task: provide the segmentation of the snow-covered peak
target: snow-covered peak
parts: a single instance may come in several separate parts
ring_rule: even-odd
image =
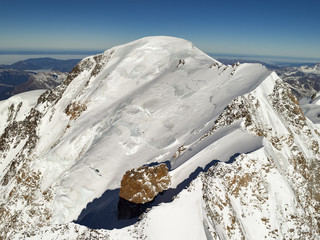
[[[143,49],[158,49],[163,51],[174,52],[178,52],[184,49],[184,50],[191,49],[196,49],[196,47],[191,42],[181,38],[172,37],[168,36],[151,36],[149,37],[145,37],[125,44],[113,47],[114,50],[125,49],[126,49],[128,53],[131,50],[139,50],[139,48]],[[106,52],[110,51],[111,50],[107,50]]]
[[[2,219],[4,223],[13,217],[17,208],[22,209],[13,224],[17,229],[5,229],[4,234],[44,225],[67,224],[74,220],[108,228],[119,226],[116,211],[119,189],[123,174],[128,170],[155,163],[167,163],[171,180],[169,189],[156,199],[154,204],[169,203],[164,207],[156,208],[145,218],[144,222],[153,221],[152,228],[146,228],[148,237],[159,231],[157,224],[162,215],[157,209],[171,208],[180,202],[170,200],[180,194],[189,197],[183,189],[202,171],[206,170],[217,161],[230,163],[230,169],[241,167],[240,187],[247,186],[243,179],[250,173],[258,172],[267,165],[266,174],[275,164],[280,168],[277,177],[286,176],[293,168],[289,159],[318,156],[317,147],[318,136],[312,124],[306,121],[296,100],[276,74],[269,71],[260,64],[223,65],[202,52],[186,40],[168,37],[149,37],[112,48],[100,54],[86,58],[75,67],[64,82],[55,89],[47,91],[40,96],[35,107],[20,121],[8,124],[0,140],[5,143],[1,163],[4,171],[1,175],[0,201],[7,206]],[[214,228],[200,233],[201,237],[226,230],[233,221],[216,211],[226,222],[224,226],[217,226],[209,214],[213,210],[200,209],[205,205],[210,205],[200,191],[203,183],[198,178],[195,192],[185,206],[189,208],[195,203],[197,208],[192,209],[192,216],[197,215],[197,230],[204,226]],[[232,163],[239,154],[250,164],[250,156],[260,160],[252,169]],[[240,217],[242,209],[228,201],[232,217],[246,224]],[[143,232],[144,224],[138,224],[118,232],[127,238],[130,234],[128,230],[138,228]],[[220,186],[227,197],[229,187],[236,184],[231,178]],[[95,205],[94,198],[103,201]],[[81,212],[93,200],[92,206]],[[31,224],[25,225],[26,219],[30,220]],[[294,196],[287,201],[296,201]],[[175,209],[184,212],[184,207]],[[222,177],[225,168],[221,168]],[[290,184],[297,184],[289,179]],[[191,224],[186,217],[186,224]],[[295,165],[297,171],[301,168]]]
[[[125,171],[152,162],[172,161],[175,168],[183,163],[172,157],[181,145],[188,145],[205,133],[214,120],[230,101],[257,88],[271,73],[259,64],[248,64],[229,66],[222,65],[196,48],[189,42],[180,39],[163,37],[152,37],[143,39],[110,49],[102,54],[83,59],[76,69],[77,74],[72,80],[55,106],[55,112],[49,112],[45,115],[39,128],[40,138],[36,148],[40,162],[47,158],[46,164],[41,171],[44,177],[42,187],[46,188],[58,180],[59,184],[56,188],[57,196],[71,188],[66,198],[79,203],[70,208],[64,194],[55,199],[54,221],[59,223],[74,220],[88,202],[99,196],[107,189],[115,189],[120,187],[121,178]],[[102,177],[94,175],[86,174],[92,168],[96,168],[102,173]],[[265,85],[272,89],[274,84],[274,77],[270,77]],[[89,193],[79,196],[84,188]],[[48,128],[57,130],[48,132]],[[68,168],[68,174],[64,173]],[[79,175],[83,176],[79,181]],[[89,183],[95,180],[95,184]]]

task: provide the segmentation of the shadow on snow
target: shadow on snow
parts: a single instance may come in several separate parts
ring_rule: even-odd
[[[118,210],[119,194],[120,188],[112,190],[108,190],[100,197],[95,199],[91,202],[87,204],[86,208],[82,210],[82,211],[75,223],[86,226],[93,229],[107,229],[122,228],[131,225],[135,223],[139,220],[138,216],[131,219],[118,219]],[[176,188],[167,190],[157,195],[154,200],[150,202],[145,204],[141,207],[141,211],[139,215],[143,213],[147,208],[151,208],[158,205],[162,203],[167,203],[172,202],[174,197],[178,195],[183,189],[187,188],[192,181],[202,172],[206,172],[211,167],[221,161],[218,160],[214,160],[209,163],[203,168],[199,167],[193,172],[189,176],[189,177],[179,184]],[[237,153],[230,157],[229,162],[225,162],[228,164],[232,163],[235,159],[241,153]],[[168,161],[164,163],[166,163],[170,170],[170,162]],[[150,163],[151,166],[157,163]]]

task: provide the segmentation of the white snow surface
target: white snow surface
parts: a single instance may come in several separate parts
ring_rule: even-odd
[[[82,61],[84,67],[68,86],[61,99],[46,111],[37,128],[39,140],[33,153],[33,169],[42,172],[41,185],[42,190],[52,187],[54,198],[50,204],[52,212],[51,224],[61,224],[61,229],[56,232],[48,227],[35,232],[33,239],[72,239],[82,232],[88,234],[86,228],[69,222],[76,220],[87,204],[108,190],[118,189],[123,175],[127,170],[155,162],[171,162],[171,190],[176,188],[200,168],[204,169],[215,160],[222,161],[216,166],[217,172],[207,176],[203,173],[193,181],[187,189],[182,190],[174,200],[155,207],[145,214],[140,222],[122,229],[89,231],[95,236],[107,239],[135,239],[142,236],[146,239],[242,239],[261,239],[265,236],[283,238],[287,237],[286,233],[271,233],[275,229],[291,229],[289,215],[284,210],[303,218],[301,206],[294,205],[297,201],[292,189],[293,183],[286,180],[285,174],[294,172],[288,160],[292,155],[289,144],[297,144],[306,157],[314,155],[305,142],[312,141],[301,134],[289,139],[289,134],[299,131],[288,124],[280,112],[276,111],[270,99],[279,78],[260,64],[223,65],[202,52],[186,40],[169,37],[149,37],[112,48],[100,55],[88,57]],[[251,105],[257,108],[251,120],[264,130],[264,134],[254,134],[255,129],[247,128],[245,120],[241,118],[210,133],[212,127],[219,116],[231,102],[242,97],[249,100]],[[308,126],[313,137],[316,126],[309,122],[301,132],[308,132]],[[232,190],[237,185],[226,186],[233,179],[240,178],[240,189]],[[269,197],[262,204],[256,193],[257,189]],[[247,177],[259,179],[248,183],[250,187],[243,187]],[[223,163],[230,161],[237,154],[241,154],[233,164]],[[208,185],[213,186],[211,195],[203,189]],[[2,116],[6,116],[6,109],[10,104],[2,102],[4,110]],[[70,116],[66,114],[71,106],[75,107]],[[45,109],[44,105],[38,105],[38,111]],[[26,238],[23,232],[15,238]],[[222,216],[218,223],[214,216]],[[232,111],[244,111],[241,107]],[[276,167],[269,162],[274,159]]]

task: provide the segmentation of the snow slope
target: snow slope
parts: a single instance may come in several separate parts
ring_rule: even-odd
[[[275,73],[270,72],[260,64],[238,64],[226,66],[206,55],[186,40],[168,37],[148,37],[110,49],[101,54],[89,57],[80,62],[60,86],[41,95],[25,120],[19,122],[18,127],[31,129],[21,136],[23,141],[17,140],[20,135],[13,130],[13,125],[7,124],[7,135],[2,135],[0,140],[5,143],[1,163],[4,170],[1,174],[0,202],[4,213],[0,217],[4,222],[16,215],[17,220],[0,235],[9,236],[16,232],[45,227],[32,233],[36,239],[44,236],[48,239],[65,239],[83,236],[111,239],[133,239],[142,236],[146,239],[236,239],[242,238],[253,239],[280,237],[301,237],[301,232],[308,232],[312,238],[320,229],[310,227],[317,223],[316,218],[309,220],[319,203],[314,189],[309,189],[310,181],[314,187],[317,177],[316,168],[310,168],[319,156],[317,127],[305,119],[295,98]],[[111,195],[103,207],[107,209],[104,227],[110,230],[92,230],[70,223],[78,217],[87,204],[105,193],[117,194],[122,176],[127,170],[155,162],[170,162],[172,183],[169,190],[154,201],[159,205],[154,207],[136,224],[120,229],[111,230],[116,224],[116,195]],[[276,212],[280,208],[293,212],[299,221],[289,221],[285,212]],[[25,238],[32,235],[22,231],[16,238]],[[316,179],[311,181],[302,172],[306,170]],[[88,215],[93,221],[100,206]],[[194,174],[209,167],[208,173]],[[261,201],[255,190],[261,188]],[[171,192],[176,199],[172,200],[167,199]],[[3,111],[1,117],[5,119],[8,113]],[[216,166],[212,166],[217,160],[222,162]],[[304,191],[302,196],[297,196],[298,191]],[[191,181],[190,187],[184,184]]]

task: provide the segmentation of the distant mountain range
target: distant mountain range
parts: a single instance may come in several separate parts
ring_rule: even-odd
[[[55,87],[60,84],[62,80],[63,80],[67,77],[67,73],[63,73],[58,71],[40,72],[32,72],[20,70],[4,69],[0,70],[0,100],[6,99],[16,94],[28,91],[40,89],[50,89]]]
[[[288,62],[272,59],[272,63],[267,63],[266,61],[262,60],[257,60],[259,59],[253,60],[256,58],[252,57],[247,57],[249,58],[243,57],[244,58],[238,57],[215,57],[214,54],[210,54],[208,55],[214,58],[225,64],[233,64],[237,62],[242,63],[260,63],[266,66],[271,66],[276,68],[291,67],[299,67],[303,66],[312,67],[315,65],[315,62],[303,62],[302,60],[298,62],[294,62],[289,60]]]
[[[0,69],[4,69],[25,70],[47,70],[49,69],[53,71],[68,72],[70,72],[75,65],[81,60],[79,59],[59,60],[58,59],[48,58],[29,58],[31,59],[22,60],[10,65],[0,65]]]
[[[270,64],[256,60],[239,59],[231,59],[221,58],[217,58],[217,60],[226,65],[232,65],[238,62],[241,63],[259,63],[265,66],[270,70],[273,70],[281,68],[282,67],[277,65],[271,64]]]
[[[289,84],[292,91],[296,96],[300,99],[304,97],[312,97],[320,91],[320,63],[310,66],[305,65],[298,67],[286,67],[273,70],[277,73],[277,75],[280,77],[287,83]]]
[[[290,64],[290,66],[284,66],[269,64],[262,62],[253,60],[235,59],[228,59],[220,58],[216,59],[226,65],[232,65],[238,62],[241,63],[259,63],[263,65],[272,71],[275,71],[279,77],[287,83],[288,83],[292,91],[298,99],[305,97],[311,97],[320,91],[320,63],[314,64],[304,64],[302,63]]]
[[[50,58],[31,58],[26,60],[20,61],[10,65],[0,65],[0,100],[6,99],[16,94],[32,90],[41,89],[48,89],[53,88],[60,84],[62,80],[66,78],[68,72],[70,72],[76,64],[80,61],[79,59],[61,60]]]

